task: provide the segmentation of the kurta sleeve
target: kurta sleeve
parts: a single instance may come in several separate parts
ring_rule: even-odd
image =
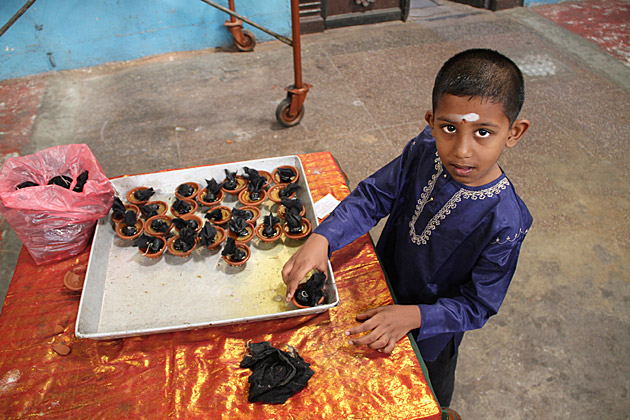
[[[473,269],[469,280],[460,286],[460,294],[452,298],[444,297],[439,299],[433,304],[419,304],[422,320],[418,337],[418,341],[443,333],[457,333],[480,328],[486,323],[489,317],[496,314],[506,295],[508,288],[517,266],[518,257],[524,236],[512,242],[490,244],[485,248]]]
[[[330,215],[314,231],[326,237],[329,243],[329,252],[333,252],[344,247],[366,233],[379,222],[378,221],[390,213],[393,203],[399,193],[404,176],[405,164],[409,152],[413,144],[413,140],[405,148],[402,154],[372,175],[359,183],[356,189],[341,202]]]

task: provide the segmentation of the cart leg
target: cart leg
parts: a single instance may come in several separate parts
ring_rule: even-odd
[[[253,51],[256,44],[256,40],[255,37],[251,31],[243,29],[243,21],[232,16],[224,24],[231,33],[233,37],[235,46],[239,51],[246,52]],[[235,12],[234,0],[229,0],[229,9]]]
[[[281,101],[276,109],[276,117],[279,123],[287,128],[299,124],[304,114],[304,104],[308,90],[313,86],[302,81],[301,50],[299,12],[299,0],[291,0],[292,34],[293,59],[295,83],[286,88],[287,96],[283,101]]]

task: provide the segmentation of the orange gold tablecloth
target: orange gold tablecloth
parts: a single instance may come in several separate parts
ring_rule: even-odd
[[[89,251],[61,262],[37,266],[26,250],[22,248],[0,319],[0,418],[13,419],[34,417],[52,419],[244,419],[441,419],[441,411],[424,377],[421,364],[408,338],[402,339],[389,357],[366,347],[349,346],[343,331],[355,323],[355,314],[369,308],[392,303],[390,292],[368,235],[332,255],[331,260],[340,296],[340,305],[322,314],[196,330],[104,341],[77,339],[74,334],[80,294],[63,288],[63,277],[70,268],[89,260]],[[285,344],[294,345],[315,372],[307,387],[281,405],[253,404],[247,402],[249,369],[239,368],[247,340],[270,341],[275,347],[286,349]],[[329,193],[341,200],[349,192],[339,168],[330,153],[300,155],[315,202]],[[60,356],[51,349],[57,343],[67,344],[73,351],[67,356]],[[63,326],[63,332],[55,334],[55,326]]]

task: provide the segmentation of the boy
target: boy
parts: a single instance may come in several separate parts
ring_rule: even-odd
[[[482,327],[489,317],[497,313],[515,270],[522,242],[532,222],[532,217],[496,161],[504,149],[514,147],[529,127],[529,121],[517,118],[524,100],[524,84],[521,72],[511,60],[495,51],[482,49],[463,51],[447,61],[437,75],[433,89],[432,110],[425,114],[428,127],[407,145],[400,156],[361,183],[314,232],[304,245],[284,266],[282,274],[287,287],[287,299],[291,298],[300,280],[313,268],[324,271],[329,253],[341,248],[367,232],[382,218],[390,215],[376,249],[399,303],[369,310],[356,316],[362,323],[345,331],[346,336],[367,333],[359,338],[352,338],[349,344],[362,345],[387,353],[393,350],[397,341],[411,331],[428,369],[430,379],[440,405],[448,408],[452,397],[458,349],[465,331]]]

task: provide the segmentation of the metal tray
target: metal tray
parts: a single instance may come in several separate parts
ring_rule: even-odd
[[[243,267],[232,267],[220,259],[220,250],[210,251],[205,248],[195,250],[191,256],[183,258],[166,253],[159,259],[155,260],[142,256],[129,242],[116,237],[108,215],[97,223],[78,313],[75,335],[80,338],[107,339],[249,322],[320,313],[339,304],[339,298],[330,263],[327,269],[326,297],[323,304],[311,308],[299,309],[284,300],[286,289],[281,277],[282,266],[304,242],[284,237],[273,246],[263,244],[256,237],[250,243],[251,257]],[[174,200],[174,190],[183,182],[194,181],[205,187],[205,179],[215,178],[218,182],[225,178],[224,168],[242,174],[244,166],[270,172],[280,165],[294,165],[300,173],[298,184],[302,187],[297,195],[306,207],[306,216],[315,228],[318,224],[313,208],[313,202],[301,162],[297,156],[279,157],[121,177],[110,181],[121,198],[130,190],[138,186],[153,187],[157,192],[151,199],[165,201],[170,205]],[[231,207],[241,207],[236,197],[227,195],[222,204]],[[268,200],[261,207],[260,222],[274,203]],[[207,208],[201,207],[195,214],[203,216]]]

